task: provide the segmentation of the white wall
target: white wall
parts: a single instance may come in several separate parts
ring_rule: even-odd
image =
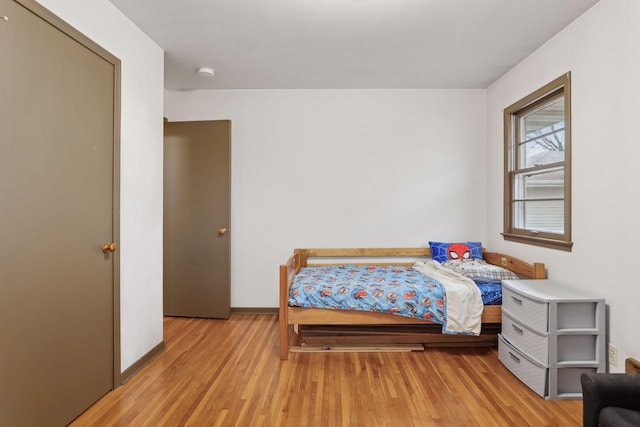
[[[622,371],[624,356],[640,357],[640,340],[638,306],[640,299],[640,281],[635,268],[638,252],[640,207],[637,170],[640,157],[640,147],[636,125],[640,116],[640,57],[637,53],[637,43],[640,38],[640,2],[636,0],[602,0],[595,6],[494,84],[487,91],[487,143],[488,213],[487,234],[490,247],[547,263],[549,277],[559,282],[603,296],[608,304],[610,341],[619,348],[619,367],[610,367],[614,371]],[[502,230],[503,144],[502,109],[567,71],[572,72],[572,167],[573,251],[569,253],[503,241],[499,234]]]
[[[165,113],[170,121],[230,119],[232,123],[232,301],[232,307],[278,307],[278,268],[296,247],[368,247],[425,246],[429,240],[466,239],[483,240],[485,222],[485,92],[481,90],[249,90],[245,91],[165,91]]]
[[[121,227],[120,250],[121,270],[120,275],[121,297],[121,367],[123,371],[162,341],[162,237],[163,69],[163,51],[106,0],[39,0],[40,3],[121,60]]]

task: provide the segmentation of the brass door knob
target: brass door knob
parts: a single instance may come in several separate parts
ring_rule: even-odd
[[[116,247],[115,243],[108,244],[106,243],[104,244],[103,244],[101,248],[103,253],[111,252],[112,253],[116,251]]]
[[[226,234],[228,230],[226,229],[228,228],[223,227],[218,230],[218,234],[222,236]]]

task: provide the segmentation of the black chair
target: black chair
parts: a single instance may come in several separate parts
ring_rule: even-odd
[[[600,373],[582,373],[581,378],[583,397],[583,427],[614,427],[631,426],[636,427],[640,426],[640,375],[634,374]]]

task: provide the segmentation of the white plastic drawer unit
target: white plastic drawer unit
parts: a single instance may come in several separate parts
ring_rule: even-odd
[[[509,312],[515,318],[519,319],[520,322],[525,323],[531,328],[539,332],[544,332],[548,331],[548,304],[544,302],[536,301],[523,294],[515,292],[503,283],[503,300],[502,304],[503,310]]]
[[[605,299],[585,294],[578,290],[564,286],[549,280],[507,280],[502,282],[503,290],[502,317],[502,332],[499,336],[499,359],[515,376],[538,394],[548,399],[575,399],[581,397],[580,375],[585,372],[605,372]]]
[[[545,365],[549,363],[549,337],[547,333],[542,333],[533,330],[523,323],[515,319],[507,310],[503,308],[502,317],[502,333],[506,339],[513,345],[541,364]]]

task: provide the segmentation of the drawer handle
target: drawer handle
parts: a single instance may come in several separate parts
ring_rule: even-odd
[[[509,354],[516,362],[520,363],[520,358],[515,355],[510,351],[509,350]]]
[[[522,335],[524,331],[523,330],[523,329],[519,327],[514,324],[512,324],[513,329],[518,333]]]
[[[516,296],[511,296],[511,297],[516,303],[521,305],[522,304],[522,300],[518,298],[514,297]]]

